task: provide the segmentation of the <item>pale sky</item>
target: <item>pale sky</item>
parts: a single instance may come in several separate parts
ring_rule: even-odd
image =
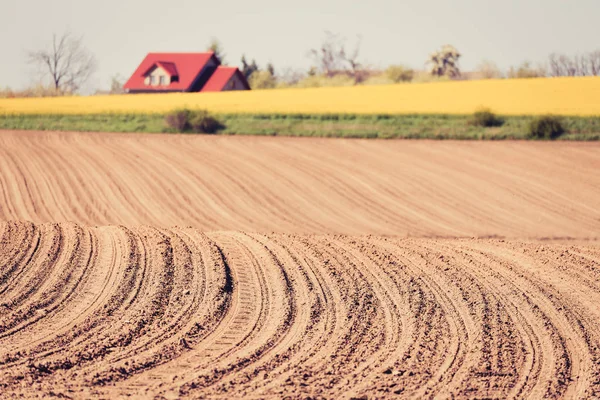
[[[351,45],[358,35],[362,36],[361,59],[372,66],[384,67],[390,64],[402,64],[421,69],[429,53],[447,43],[454,45],[463,54],[461,65],[463,70],[473,69],[484,59],[491,60],[504,69],[528,59],[534,63],[544,62],[551,52],[563,52],[572,55],[600,49],[600,0],[361,0],[307,0],[288,2],[277,0],[213,1],[197,0],[170,1],[158,0],[0,0],[0,47],[2,54],[0,65],[0,87],[23,88],[34,81],[34,73],[26,63],[26,51],[49,46],[53,32],[60,33],[69,30],[76,35],[83,35],[85,44],[98,60],[99,68],[91,83],[94,88],[108,88],[111,76],[118,74],[128,78],[147,52],[183,52],[204,51],[212,37],[218,38],[224,47],[228,64],[237,66],[243,52],[251,59],[255,58],[260,66],[272,61],[277,71],[287,67],[305,69],[312,64],[307,54],[310,49],[319,46],[326,30],[342,34]]]

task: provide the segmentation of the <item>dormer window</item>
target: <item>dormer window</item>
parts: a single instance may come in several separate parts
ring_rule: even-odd
[[[144,73],[144,81],[145,85],[150,86],[160,86],[164,87],[169,85],[174,82],[179,82],[179,77],[177,69],[174,63],[171,62],[157,61]]]

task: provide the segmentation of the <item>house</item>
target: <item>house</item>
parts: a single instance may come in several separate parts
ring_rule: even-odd
[[[211,51],[203,53],[149,53],[124,85],[125,91],[129,93],[154,93],[177,92],[210,92],[236,90],[250,90],[249,84],[237,67],[222,66],[220,62]]]

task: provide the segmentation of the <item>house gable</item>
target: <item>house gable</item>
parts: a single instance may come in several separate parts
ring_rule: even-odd
[[[241,72],[238,70],[230,79],[226,85],[225,86],[223,90],[248,90],[250,89],[249,85],[247,81]]]
[[[249,90],[250,88],[245,78],[237,67],[231,67],[219,66],[201,91],[204,92],[225,91],[236,90]]]
[[[178,80],[178,75],[172,75],[162,67],[159,65],[154,65],[144,76],[144,84],[147,86],[153,86],[168,87],[172,83]]]

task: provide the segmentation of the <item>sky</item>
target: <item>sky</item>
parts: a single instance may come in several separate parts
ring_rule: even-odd
[[[27,62],[27,52],[49,47],[53,33],[61,34],[66,31],[83,38],[84,45],[98,58],[98,69],[88,86],[100,89],[108,89],[112,76],[128,77],[148,52],[185,52],[204,51],[213,37],[222,43],[228,65],[239,65],[242,53],[263,67],[270,61],[278,72],[287,69],[309,69],[311,61],[307,54],[311,48],[318,48],[324,39],[326,30],[346,37],[349,48],[361,36],[360,60],[379,69],[391,64],[401,64],[416,68],[423,68],[428,55],[445,44],[453,44],[462,54],[460,65],[463,70],[472,70],[484,60],[490,60],[504,70],[528,60],[535,64],[545,61],[551,52],[573,55],[600,49],[600,0],[360,0],[306,0],[290,2],[275,0],[216,1],[194,0],[163,1],[152,0],[0,0],[0,48],[2,52],[0,67],[0,86],[21,89],[34,83],[40,77]]]

